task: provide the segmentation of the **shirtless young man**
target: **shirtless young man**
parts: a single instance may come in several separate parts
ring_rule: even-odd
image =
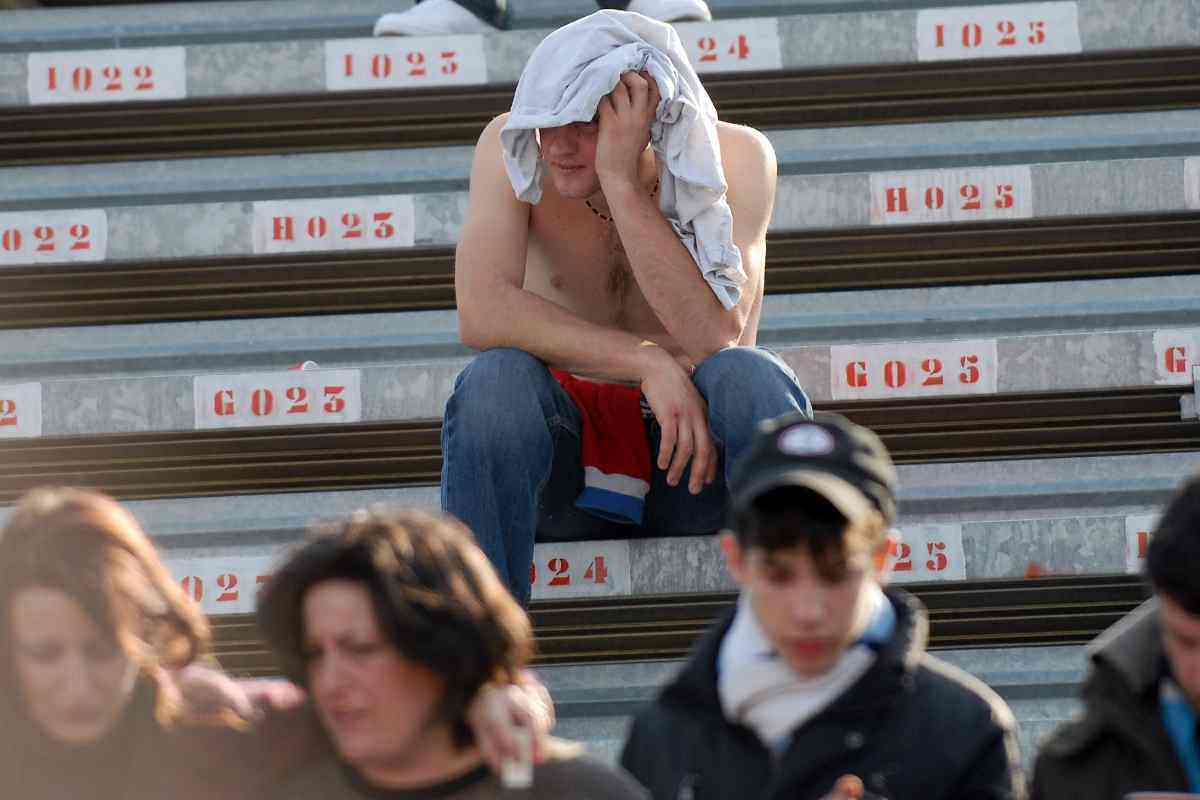
[[[466,221],[456,255],[456,290],[461,341],[482,352],[461,374],[447,406],[443,434],[442,508],[467,523],[518,599],[527,603],[534,537],[544,540],[623,538],[632,535],[696,535],[720,529],[726,504],[725,471],[750,439],[758,421],[795,410],[812,411],[793,373],[779,357],[755,346],[763,293],[765,239],[775,195],[776,163],[769,140],[753,129],[717,122],[734,235],[747,277],[738,305],[726,311],[657,206],[658,166],[648,138],[659,97],[656,84],[643,74],[628,72],[599,106],[596,121],[540,130],[541,152],[549,170],[541,201],[533,206],[518,200],[504,168],[500,136],[507,115],[494,119],[480,137],[473,163]],[[580,456],[580,414],[546,366],[602,380],[639,385],[656,421],[647,428],[655,461],[642,531],[587,515],[571,505],[584,484]]]

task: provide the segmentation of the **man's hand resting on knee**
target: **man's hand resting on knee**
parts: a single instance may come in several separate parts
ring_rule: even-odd
[[[698,494],[715,479],[718,459],[708,423],[708,407],[691,379],[690,373],[674,358],[663,349],[660,366],[649,372],[641,382],[641,389],[662,431],[661,441],[656,465],[661,469],[668,470],[667,481],[670,486],[677,486],[690,460],[692,464],[688,489],[693,494]]]

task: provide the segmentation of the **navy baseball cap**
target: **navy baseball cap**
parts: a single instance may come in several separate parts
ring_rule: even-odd
[[[762,422],[748,449],[734,465],[730,480],[731,509],[736,513],[746,510],[765,493],[783,487],[805,488],[815,492],[827,500],[853,524],[872,511],[879,511],[889,525],[895,520],[897,473],[885,445],[874,432],[834,413],[818,412],[811,418],[797,412]]]

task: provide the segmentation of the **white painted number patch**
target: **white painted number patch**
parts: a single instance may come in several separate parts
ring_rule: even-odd
[[[488,83],[483,37],[476,35],[436,37],[386,37],[367,39],[330,40],[325,43],[325,66],[326,86],[329,91],[344,91],[391,88],[413,88],[454,85],[478,85]]]
[[[24,383],[4,386],[0,385],[0,439],[17,438],[36,438],[42,436],[42,387],[40,383]]]
[[[102,103],[181,99],[187,97],[186,56],[184,47],[47,52],[28,54],[28,92],[31,105],[75,103]]]
[[[916,32],[918,60],[933,61],[1013,57],[1076,53],[1082,51],[1077,2],[1044,2],[1007,5],[983,5],[968,7],[922,10],[918,12]]]
[[[1200,363],[1200,328],[1195,329],[1171,329],[1155,331],[1153,336],[1156,370],[1156,383],[1160,385],[1190,385],[1192,381],[1192,368]]]
[[[254,611],[258,591],[269,578],[274,559],[264,556],[242,556],[220,557],[213,556],[178,559],[165,558],[164,563],[183,589],[185,594],[208,614],[250,613]]]
[[[943,170],[932,170],[904,173],[875,173],[870,176],[870,223],[874,225],[949,223],[1004,219],[1031,218],[1034,212],[1031,172],[1029,166],[1008,166]]]
[[[783,67],[777,19],[771,18],[745,18],[705,23],[685,23],[676,25],[676,29],[697,73],[711,73],[765,70],[778,70]]]
[[[564,543],[545,543],[535,545],[534,558],[530,574],[532,600],[543,600],[585,597],[626,596],[631,594],[631,576],[629,543],[624,541],[585,541]]]
[[[107,213],[101,209],[82,209],[78,210],[52,210],[6,213],[0,214],[0,266],[8,266],[71,262],[96,262],[105,260],[107,254],[108,234]]]
[[[958,524],[929,524],[905,526],[892,558],[891,581],[901,583],[931,581],[965,581],[965,560],[962,538],[962,527]]]
[[[1126,572],[1130,574],[1138,574],[1143,570],[1148,547],[1151,540],[1152,532],[1158,521],[1158,515],[1131,515],[1126,518]]]
[[[195,427],[201,429],[351,423],[360,421],[362,413],[361,370],[296,370],[291,371],[229,375],[203,375],[194,377]]]
[[[415,215],[413,199],[408,195],[395,195],[254,202],[253,237],[253,251],[260,254],[381,249],[386,248],[412,247],[415,235]]]
[[[973,341],[894,343],[831,346],[831,392],[834,400],[877,399],[912,397],[993,394],[997,392],[997,340],[977,340]]]

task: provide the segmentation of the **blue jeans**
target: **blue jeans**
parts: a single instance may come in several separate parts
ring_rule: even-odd
[[[689,467],[675,488],[666,484],[666,471],[654,466],[642,525],[628,525],[596,517],[573,506],[583,486],[579,411],[542,361],[521,350],[502,348],[482,352],[460,374],[446,408],[442,436],[443,461],[441,495],[443,510],[466,522],[517,600],[527,605],[530,593],[529,575],[535,541],[568,541],[714,533],[725,523],[728,469],[748,444],[759,421],[799,410],[811,416],[811,406],[793,371],[775,354],[763,348],[734,347],[721,350],[698,365],[692,379],[708,405],[709,425],[720,455],[716,479],[697,496],[687,490]],[[651,454],[656,460],[661,434],[657,421],[647,423]]]

